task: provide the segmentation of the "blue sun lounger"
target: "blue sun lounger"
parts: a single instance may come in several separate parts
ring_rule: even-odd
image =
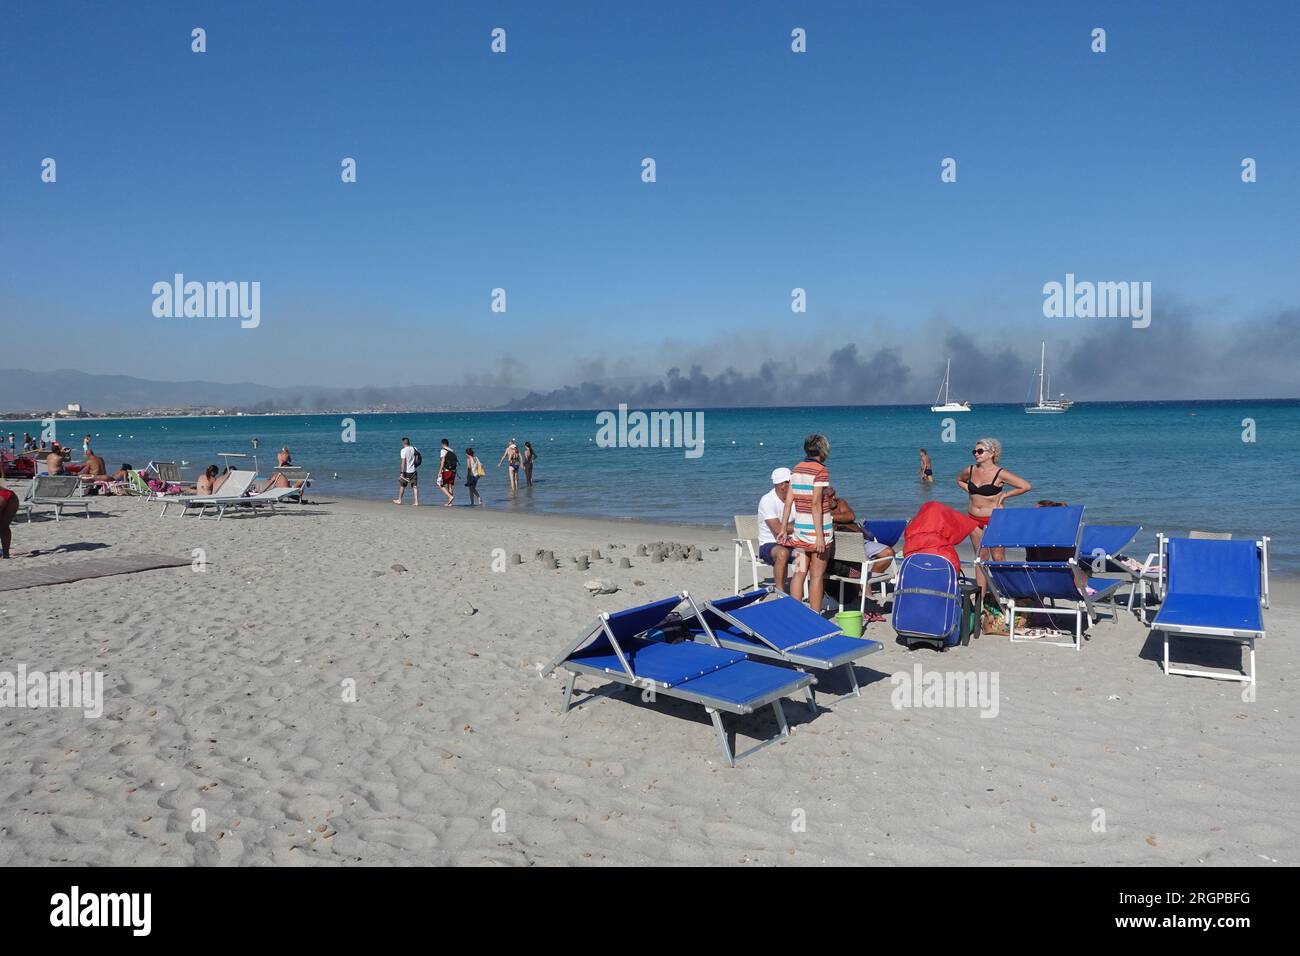
[[[769,598],[775,591],[771,588],[762,588],[742,594],[704,603],[701,627],[690,628],[696,639],[753,656],[789,664],[801,671],[807,669],[828,671],[843,666],[846,672],[854,695],[861,696],[853,661],[883,649],[881,642],[844,635],[838,627],[795,598],[785,594]],[[815,711],[817,704],[810,684],[807,690],[809,707]]]
[[[704,645],[690,640],[670,644],[660,635],[660,625],[671,631],[670,613],[685,605],[681,620],[702,623],[700,611],[687,591],[676,596],[616,613],[600,613],[597,623],[543,670],[543,676],[561,668],[568,672],[563,712],[570,709],[575,680],[580,675],[602,678],[639,688],[653,695],[660,694],[702,704],[710,716],[728,765],[790,734],[780,699],[795,694],[815,681],[812,676],[784,668],[748,660],[743,652],[721,648],[716,641]],[[750,714],[770,703],[780,731],[778,736],[758,744],[743,754],[735,755],[723,725],[721,713]]]
[[[1026,561],[999,561],[981,558],[976,559],[994,593],[1008,602],[1009,639],[1015,642],[1015,613],[1074,616],[1074,632],[1072,641],[1032,641],[1053,646],[1081,648],[1084,614],[1092,622],[1098,615],[1096,605],[1110,598],[1124,581],[1087,576],[1085,590],[1080,590],[1075,575],[1080,568],[1079,551],[1083,530],[1083,506],[1002,509],[994,509],[980,544],[981,549],[1001,548],[1026,549]],[[1040,560],[1044,551],[1054,556],[1049,560]],[[1032,605],[1017,605],[1017,601],[1033,601]],[[1117,614],[1112,606],[1112,621],[1117,621]]]
[[[1123,552],[1143,529],[1141,525],[1124,526],[1116,525],[1084,525],[1079,551],[1080,562],[1086,564],[1091,574],[1121,574],[1128,578],[1129,590],[1127,608],[1132,613],[1135,600],[1140,593],[1142,599],[1139,616],[1145,619],[1147,578],[1142,567],[1132,568],[1123,562]]]
[[[1175,674],[1255,683],[1255,641],[1265,636],[1262,609],[1268,607],[1268,537],[1255,541],[1215,540],[1165,537],[1159,539],[1163,566],[1168,568],[1168,588],[1151,627],[1164,636],[1164,671],[1166,675]],[[1169,657],[1169,639],[1171,635],[1235,641],[1249,648],[1249,667],[1241,675],[1218,671],[1171,668]]]

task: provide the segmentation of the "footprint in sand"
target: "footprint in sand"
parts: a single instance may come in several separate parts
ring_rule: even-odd
[[[162,682],[158,677],[134,675],[125,675],[117,685],[118,692],[131,696],[148,693],[159,687]]]

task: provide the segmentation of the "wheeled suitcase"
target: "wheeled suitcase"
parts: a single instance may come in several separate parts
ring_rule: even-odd
[[[977,587],[974,581],[961,576],[949,561],[937,555],[918,553],[906,557],[901,565],[894,597],[891,624],[902,642],[910,648],[922,643],[943,650],[959,644],[966,645],[973,636],[978,636],[979,618],[977,603]]]

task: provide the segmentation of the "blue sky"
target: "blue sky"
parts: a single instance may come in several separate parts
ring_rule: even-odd
[[[654,3],[72,3],[8,4],[0,11],[0,310],[22,345],[11,366],[282,384],[452,383],[486,374],[541,388],[594,376],[652,376],[674,363],[751,367],[774,357],[815,365],[837,344],[897,347],[927,383],[952,328],[1036,353],[1038,343],[1141,335],[1124,324],[1042,318],[1042,283],[1065,277],[1152,281],[1157,305],[1224,332],[1296,306],[1299,126],[1296,4],[1150,3]],[[260,280],[263,324],[152,317],[150,286],[178,271],[195,280]],[[808,289],[809,314],[791,315],[790,289]],[[491,28],[507,29],[508,53],[489,52]],[[358,160],[358,183],[340,183],[342,157]],[[507,289],[508,313],[488,311],[493,287]],[[940,183],[940,160],[957,159],[958,182]],[[790,30],[808,30],[808,53],[791,53]],[[191,53],[190,30],[205,27],[209,52]],[[1260,181],[1242,184],[1240,161],[1256,158]],[[641,183],[642,157],[655,157],[659,182]],[[57,159],[58,183],[40,182],[40,161]],[[1108,52],[1091,53],[1090,30],[1106,28]],[[34,323],[59,334],[21,336]]]

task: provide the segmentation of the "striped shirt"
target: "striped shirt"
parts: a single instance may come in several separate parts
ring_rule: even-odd
[[[824,464],[814,459],[807,459],[795,466],[792,472],[790,493],[793,499],[792,512],[795,544],[811,551],[816,544],[816,531],[813,519],[812,506],[814,489],[821,488],[823,497],[821,521],[824,542],[828,544],[833,540],[833,524],[831,510],[828,506],[827,493],[830,483],[829,473]]]

